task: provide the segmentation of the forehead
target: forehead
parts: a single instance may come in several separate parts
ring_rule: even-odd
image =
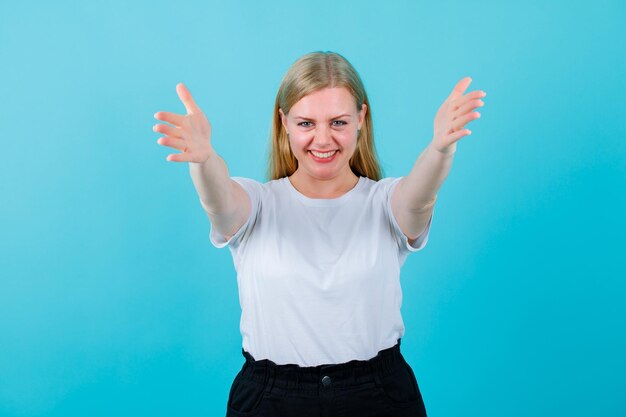
[[[309,94],[302,98],[292,107],[290,112],[296,117],[301,116],[335,114],[339,112],[347,113],[351,114],[356,112],[356,105],[355,100],[348,90],[344,87],[334,87],[332,88],[325,88]]]

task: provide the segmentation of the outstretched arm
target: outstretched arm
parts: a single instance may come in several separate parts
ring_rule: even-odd
[[[181,115],[168,112],[157,112],[154,116],[157,120],[161,120],[169,123],[174,126],[163,124],[156,124],[152,130],[167,135],[158,139],[157,143],[182,151],[182,153],[168,155],[167,160],[177,162],[189,162],[190,173],[192,180],[200,198],[201,203],[215,229],[228,239],[244,224],[250,214],[251,206],[250,200],[244,189],[236,182],[231,179],[225,162],[214,150],[211,144],[211,126],[207,118],[192,98],[191,92],[181,83],[176,86],[177,92],[187,111],[187,115]]]
[[[432,141],[420,155],[409,174],[400,180],[393,193],[391,203],[394,216],[404,234],[408,237],[410,243],[419,237],[426,227],[430,218],[437,196],[438,191],[449,173],[456,148],[456,142],[471,133],[464,125],[480,117],[480,113],[473,111],[484,104],[480,98],[485,97],[486,93],[482,91],[475,91],[463,95],[471,82],[471,78],[465,77],[457,83],[453,90],[437,112],[434,123],[434,136]]]

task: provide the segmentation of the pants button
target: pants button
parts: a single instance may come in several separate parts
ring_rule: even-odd
[[[322,379],[322,384],[325,386],[329,386],[331,383],[331,378],[328,376],[324,376]]]

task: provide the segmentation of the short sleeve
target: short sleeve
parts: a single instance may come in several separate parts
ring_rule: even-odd
[[[216,247],[221,248],[228,246],[234,248],[238,247],[244,241],[246,237],[251,231],[255,223],[260,207],[260,203],[261,183],[251,179],[240,177],[232,177],[230,178],[240,184],[249,196],[251,203],[251,212],[246,222],[238,229],[234,235],[227,240],[224,236],[219,233],[214,229],[212,223],[211,226],[209,235],[211,243]]]
[[[412,252],[416,252],[424,248],[427,243],[430,230],[434,213],[434,207],[425,230],[421,234],[412,244],[409,244],[408,238],[402,231],[393,213],[391,206],[391,199],[393,191],[401,179],[403,177],[381,180],[384,181],[388,181],[384,186],[386,194],[386,200],[385,211],[389,219],[393,231],[401,251],[407,253]]]

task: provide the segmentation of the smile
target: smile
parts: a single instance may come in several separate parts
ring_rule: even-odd
[[[314,151],[309,151],[316,157],[322,159],[324,159],[332,157],[337,151],[335,150],[333,151],[323,153]]]

